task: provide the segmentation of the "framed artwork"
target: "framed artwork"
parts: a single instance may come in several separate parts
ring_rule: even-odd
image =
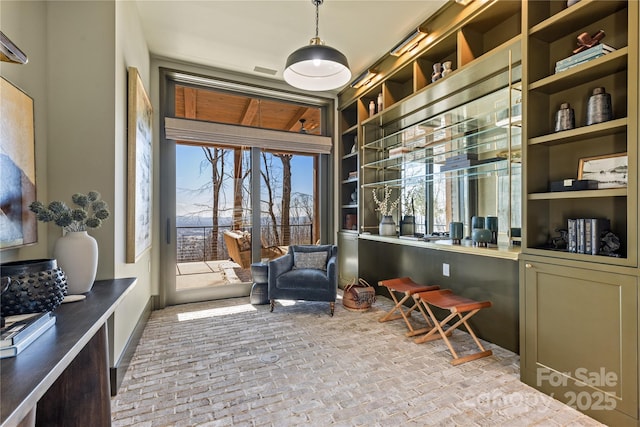
[[[580,159],[579,164],[578,179],[593,180],[598,181],[598,189],[616,188],[627,187],[628,179],[628,157],[626,153],[620,153],[586,158]]]
[[[144,252],[151,248],[152,238],[152,118],[152,107],[136,67],[128,67],[128,119],[127,212],[127,231],[126,262],[131,263],[136,262]]]
[[[34,105],[33,99],[5,79],[0,77],[0,249],[19,247],[37,242],[37,223],[36,216],[28,210],[29,205],[36,200],[35,153]]]

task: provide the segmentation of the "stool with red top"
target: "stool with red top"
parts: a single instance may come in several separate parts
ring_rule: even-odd
[[[378,321],[384,322],[403,318],[409,330],[405,336],[413,336],[421,334],[431,330],[433,326],[428,317],[422,313],[428,327],[415,329],[409,319],[412,312],[418,308],[418,302],[416,301],[408,309],[404,307],[404,303],[408,300],[415,294],[439,289],[439,286],[433,285],[423,285],[416,283],[409,277],[397,278],[379,281],[378,285],[387,287],[391,296],[396,305]],[[405,294],[399,301],[395,293],[400,293]],[[399,312],[399,314],[394,313]]]

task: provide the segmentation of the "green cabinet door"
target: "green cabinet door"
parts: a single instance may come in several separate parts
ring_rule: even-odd
[[[342,288],[354,278],[357,280],[358,276],[358,235],[353,232],[338,232],[338,258],[339,286]]]
[[[534,259],[526,259],[521,262],[521,377],[522,381],[578,409],[596,419],[611,425],[638,425],[638,275],[596,270],[599,264],[559,262],[555,264]]]

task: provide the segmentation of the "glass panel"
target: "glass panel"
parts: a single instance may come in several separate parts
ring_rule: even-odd
[[[471,237],[471,220],[472,216],[497,217],[498,227],[498,243],[508,243],[509,227],[520,227],[520,203],[521,94],[519,90],[505,88],[401,130],[382,136],[383,129],[371,125],[364,133],[371,138],[364,143],[363,187],[382,195],[385,187],[391,187],[400,197],[397,218],[401,220],[400,229],[402,235],[434,235],[438,237],[449,232],[450,222],[463,222],[466,236]],[[413,227],[404,225],[412,219],[416,222]],[[372,230],[375,224],[365,224]]]
[[[261,156],[261,198],[260,202],[261,218],[261,235],[264,247],[271,248],[278,245],[284,252],[291,244],[312,244],[317,240],[319,235],[317,216],[315,181],[317,155],[307,155],[262,151]]]
[[[231,285],[250,281],[250,260],[251,236],[248,232],[251,228],[251,212],[249,192],[249,180],[250,162],[249,151],[230,149],[207,145],[190,145],[176,144],[176,250],[177,254],[176,287],[177,292],[222,285]],[[224,233],[232,230],[239,230],[238,238],[232,241],[237,245],[231,245],[231,240],[225,239]],[[239,232],[246,232],[245,236]]]

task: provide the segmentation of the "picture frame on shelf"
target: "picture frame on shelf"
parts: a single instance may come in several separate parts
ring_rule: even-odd
[[[36,215],[29,212],[29,205],[36,200],[35,139],[34,112],[34,101],[29,95],[4,78],[0,76],[0,169],[2,173],[2,179],[0,183],[0,249],[15,248],[37,243],[37,224]]]
[[[578,180],[593,180],[598,182],[598,189],[621,188],[627,187],[628,179],[628,157],[626,152],[622,153],[611,154],[579,159]]]
[[[153,113],[152,106],[137,69],[129,66],[128,71],[128,149],[127,182],[127,230],[126,261],[131,264],[138,261],[141,255],[151,247],[152,195],[152,125]]]

